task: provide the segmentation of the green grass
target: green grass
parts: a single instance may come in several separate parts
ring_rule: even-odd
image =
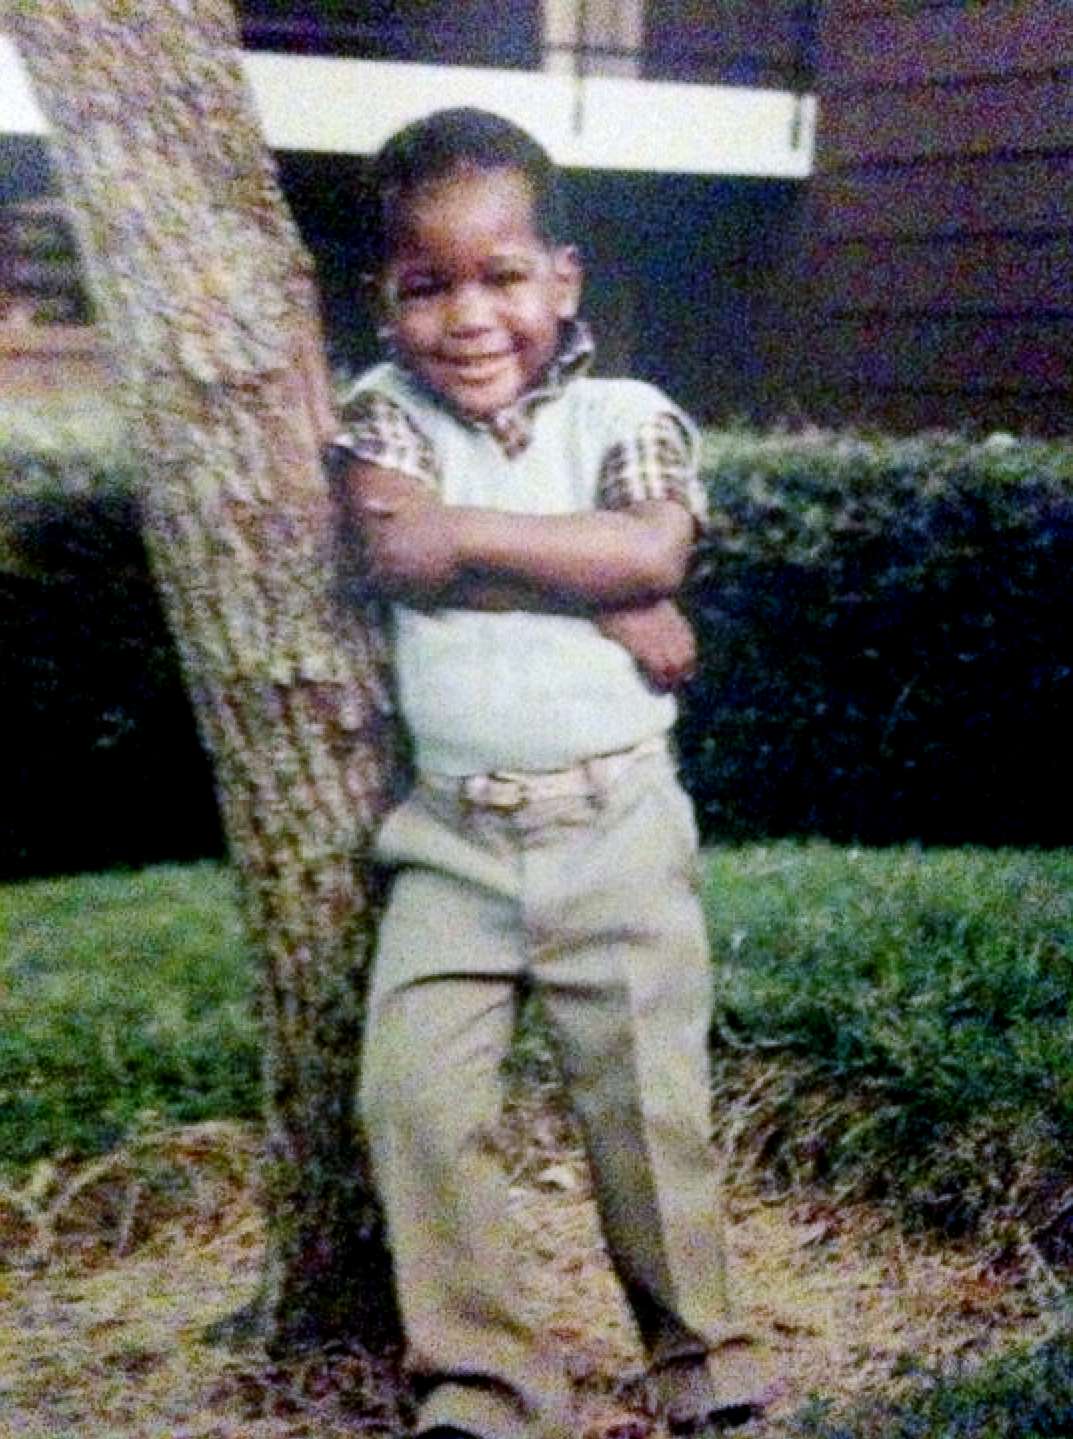
[[[811,1104],[814,1124],[799,1113],[796,1156],[822,1179],[898,1199],[911,1214],[952,1231],[972,1231],[984,1218],[1039,1229],[1062,1186],[1073,1180],[1073,860],[1071,852],[860,850],[820,843],[788,844],[712,852],[706,892],[720,996],[721,1063],[731,1075],[742,1050],[794,1058],[805,1078],[788,1094],[792,1108],[812,1086],[823,1098]]]
[[[147,1121],[192,1122],[210,1117],[254,1115],[259,1105],[258,1049],[252,1016],[253,972],[243,948],[229,877],[218,865],[200,865],[55,879],[0,887],[0,1169],[18,1168],[38,1158],[63,1152],[82,1155],[108,1148]]]
[[[871,1397],[836,1417],[828,1403],[819,1400],[795,1418],[785,1432],[794,1439],[1046,1439],[1073,1434],[1073,1333],[1067,1332],[1034,1349],[1024,1348],[973,1369],[952,1373],[920,1372],[899,1400]]]
[[[906,1213],[924,1212],[928,1194],[969,1225],[973,1203],[1000,1216],[1014,1202],[1042,1223],[1073,1185],[1073,853],[845,849],[819,842],[717,849],[707,855],[705,893],[719,993],[716,1056],[722,1084],[763,1095],[766,1074],[773,1098],[754,1120],[772,1169],[807,1152],[820,1177],[835,1185],[884,1184]],[[257,1044],[252,1015],[253,970],[243,946],[229,878],[219,865],[197,865],[29,882],[0,888],[0,1171],[58,1153],[87,1154],[111,1145],[148,1123],[253,1117],[258,1109]],[[896,1393],[874,1395],[843,1411],[820,1398],[777,1430],[789,1439],[1034,1439],[1073,1433],[1073,1338],[1068,1332],[1037,1348],[1015,1351],[975,1368],[907,1373]],[[1016,1196],[1003,1165],[1034,1181]],[[772,1119],[783,1133],[781,1147],[771,1148]],[[539,1037],[529,1033],[533,1062],[539,1062]]]
[[[984,1233],[997,1245],[1031,1234],[1055,1262],[1072,1262],[1062,1210],[1073,1189],[1073,852],[849,850],[825,842],[716,849],[707,855],[706,895],[719,1000],[714,1048],[722,1094],[742,1100],[762,1075],[743,1146],[764,1135],[758,1162],[772,1184],[803,1178],[897,1204],[907,1218],[954,1233]],[[26,883],[0,889],[0,922],[6,931],[0,965],[0,1167],[18,1167],[61,1150],[84,1155],[118,1142],[151,1115],[164,1123],[257,1114],[257,1039],[252,1013],[255,976],[242,944],[229,878],[218,866],[204,864]],[[540,1037],[529,1030],[522,1043],[522,1066],[540,1061]]]

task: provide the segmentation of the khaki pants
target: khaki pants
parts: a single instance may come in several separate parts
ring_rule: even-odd
[[[521,985],[535,987],[553,1026],[567,1089],[583,1132],[608,1249],[655,1367],[706,1355],[727,1328],[721,1215],[711,1145],[707,1048],[712,976],[696,889],[696,837],[692,811],[666,753],[649,753],[606,787],[531,803],[509,812],[478,808],[424,785],[386,819],[378,856],[397,869],[373,977],[362,1086],[363,1115],[390,1232],[409,1363],[423,1399],[418,1430],[447,1424],[489,1439],[568,1433],[563,1364],[546,1352],[519,1303],[516,1247],[506,1210],[507,1186],[496,1142],[501,1103],[501,1064],[508,1050]]]

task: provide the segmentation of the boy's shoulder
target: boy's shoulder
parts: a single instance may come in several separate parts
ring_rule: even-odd
[[[568,391],[574,391],[588,404],[620,408],[633,406],[639,410],[659,409],[677,411],[679,407],[659,388],[649,382],[631,377],[578,376],[569,383]]]
[[[695,424],[676,402],[654,384],[630,377],[600,377],[582,376],[573,380],[567,390],[574,391],[578,405],[586,420],[629,431],[663,417],[672,417],[689,436],[695,433]]]
[[[338,393],[337,402],[342,408],[351,405],[362,396],[380,394],[390,398],[400,398],[406,394],[405,375],[393,361],[382,361],[366,369],[346,383]]]

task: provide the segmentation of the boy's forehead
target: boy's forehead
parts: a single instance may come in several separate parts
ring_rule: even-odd
[[[537,220],[536,198],[531,180],[521,168],[502,166],[487,168],[466,166],[415,183],[398,196],[394,208],[394,237],[397,245],[418,239],[422,232],[447,224],[470,232],[480,228],[497,229],[542,248],[546,245]]]

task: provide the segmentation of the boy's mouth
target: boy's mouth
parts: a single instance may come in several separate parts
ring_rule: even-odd
[[[502,366],[512,358],[512,351],[497,352],[475,355],[442,355],[441,361],[448,369],[464,378],[482,378],[497,372]]]

